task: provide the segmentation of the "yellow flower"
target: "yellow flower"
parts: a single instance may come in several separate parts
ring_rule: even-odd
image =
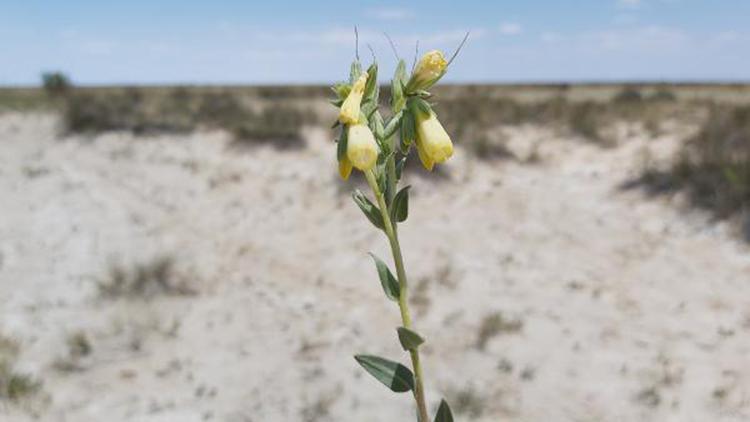
[[[349,160],[345,154],[339,162],[339,171],[340,177],[344,180],[348,180],[352,170],[352,164]]]
[[[439,164],[444,162],[453,155],[453,147],[451,139],[439,121],[434,113],[426,113],[418,112],[416,118],[416,125],[417,131],[416,144],[419,157],[426,169],[431,170],[435,164]]]
[[[437,50],[433,50],[424,54],[416,66],[408,84],[407,90],[412,91],[426,89],[433,85],[445,72],[447,66],[447,62],[442,52]]]
[[[360,107],[366,84],[368,76],[367,72],[365,72],[355,81],[350,92],[340,108],[339,121],[344,124],[354,124],[358,123],[360,115]]]
[[[379,151],[377,143],[372,132],[366,125],[360,124],[355,124],[348,127],[348,140],[346,157],[351,164],[358,169],[364,171],[372,169],[376,163]]]

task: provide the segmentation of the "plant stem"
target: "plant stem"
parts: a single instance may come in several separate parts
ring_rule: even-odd
[[[400,246],[397,235],[395,223],[390,219],[390,211],[386,203],[384,196],[379,187],[372,169],[364,172],[368,182],[377,200],[381,213],[383,219],[385,232],[390,244],[399,283],[399,298],[398,303],[401,315],[403,327],[411,329],[412,323],[408,305],[408,285]],[[421,366],[419,353],[417,349],[409,350],[410,354],[415,378],[415,386],[414,395],[418,410],[419,422],[429,422],[429,417],[426,406],[423,383],[423,374]]]

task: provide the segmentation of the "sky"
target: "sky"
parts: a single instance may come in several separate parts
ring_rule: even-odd
[[[285,84],[327,83],[345,79],[355,52],[354,26],[359,27],[359,56],[367,63],[375,56],[384,74],[393,70],[396,55],[412,62],[418,40],[420,53],[437,48],[451,55],[467,30],[471,37],[445,78],[446,82],[560,82],[644,80],[661,81],[750,81],[750,0],[532,0],[498,1],[479,0],[387,1],[252,1],[132,0],[119,2],[95,0],[0,0],[0,85],[38,85],[42,71],[60,70],[79,85],[138,84]],[[384,32],[395,42],[396,53],[391,49]]]

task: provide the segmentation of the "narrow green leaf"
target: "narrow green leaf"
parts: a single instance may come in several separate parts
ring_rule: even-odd
[[[341,133],[338,141],[337,148],[337,160],[340,161],[343,159],[346,153],[348,144],[348,136],[347,127],[344,125],[342,125]]]
[[[370,122],[370,127],[377,140],[381,142],[385,139],[385,130],[384,126],[383,119],[379,112],[376,111],[372,116],[373,116]]]
[[[378,68],[377,63],[374,63],[367,69],[368,77],[365,88],[363,99],[374,101],[372,102],[377,103],[377,98],[376,94],[378,94],[377,90],[378,86],[377,82],[378,74]]]
[[[452,413],[450,408],[446,401],[443,399],[440,404],[434,422],[452,422],[454,421]]]
[[[379,278],[384,292],[389,299],[393,301],[398,301],[400,293],[400,288],[398,280],[394,276],[386,264],[374,254],[370,253],[375,263]]]
[[[392,116],[388,122],[385,126],[384,131],[384,139],[388,139],[399,129],[401,121],[403,115],[403,111],[400,111],[393,116]]]
[[[379,381],[395,392],[406,392],[414,389],[414,380],[413,373],[406,367],[400,364],[380,357],[369,355],[356,355],[355,360],[369,373]]]
[[[406,351],[415,350],[426,341],[421,335],[405,327],[398,327],[397,330],[399,341],[402,347]]]
[[[418,111],[425,114],[432,114],[432,108],[428,102],[421,98],[417,97],[412,97],[409,102],[410,108],[411,106],[412,111],[416,113]]]
[[[353,199],[371,223],[376,227],[382,230],[384,227],[382,216],[378,207],[373,204],[361,191],[357,189],[352,195]]]
[[[362,70],[360,62],[358,60],[354,60],[356,61],[353,61],[350,69],[350,81],[349,79],[350,84],[353,84],[359,77],[362,73]]]
[[[406,162],[407,158],[407,156],[405,155],[399,159],[396,163],[396,177],[397,181],[401,179]]]
[[[385,162],[385,158],[388,158],[386,157],[385,156],[383,161],[380,166],[380,170],[377,173],[377,179],[378,185],[380,192],[381,192],[385,193],[387,189],[387,173],[384,169],[386,163]]]
[[[401,125],[401,152],[405,155],[408,153],[410,145],[414,141],[416,133],[414,116],[411,110],[406,109],[403,115]]]
[[[397,222],[402,222],[406,220],[408,216],[408,193],[411,186],[405,186],[395,195],[391,209],[391,218]]]
[[[361,124],[368,125],[369,127],[369,114],[370,116],[372,110],[369,109],[368,106],[370,104],[369,102],[361,105],[359,119],[358,123]]]
[[[405,104],[406,100],[403,89],[404,80],[406,79],[406,66],[404,60],[400,60],[397,67],[391,84],[392,88],[392,97],[391,102],[392,110],[395,114],[402,110]]]

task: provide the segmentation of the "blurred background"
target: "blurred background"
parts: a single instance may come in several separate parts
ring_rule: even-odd
[[[460,421],[750,421],[750,283],[750,31],[747,27],[750,4],[744,1],[668,0],[396,2],[83,1],[47,2],[0,2],[0,421],[385,421],[414,419],[411,397],[391,393],[361,371],[351,355],[368,352],[406,361],[393,329],[401,324],[396,306],[384,299],[368,250],[389,257],[386,239],[374,231],[349,199],[352,189],[367,187],[360,176],[345,182],[337,177],[330,84],[346,79],[355,53],[355,24],[363,63],[379,62],[383,112],[387,114],[390,80],[398,57],[411,64],[417,55],[436,48],[452,55],[468,30],[470,38],[434,93],[435,109],[457,147],[453,159],[429,174],[412,158],[404,176],[413,187],[409,220],[400,226],[416,326],[423,335],[427,395],[432,409],[446,396]]]

